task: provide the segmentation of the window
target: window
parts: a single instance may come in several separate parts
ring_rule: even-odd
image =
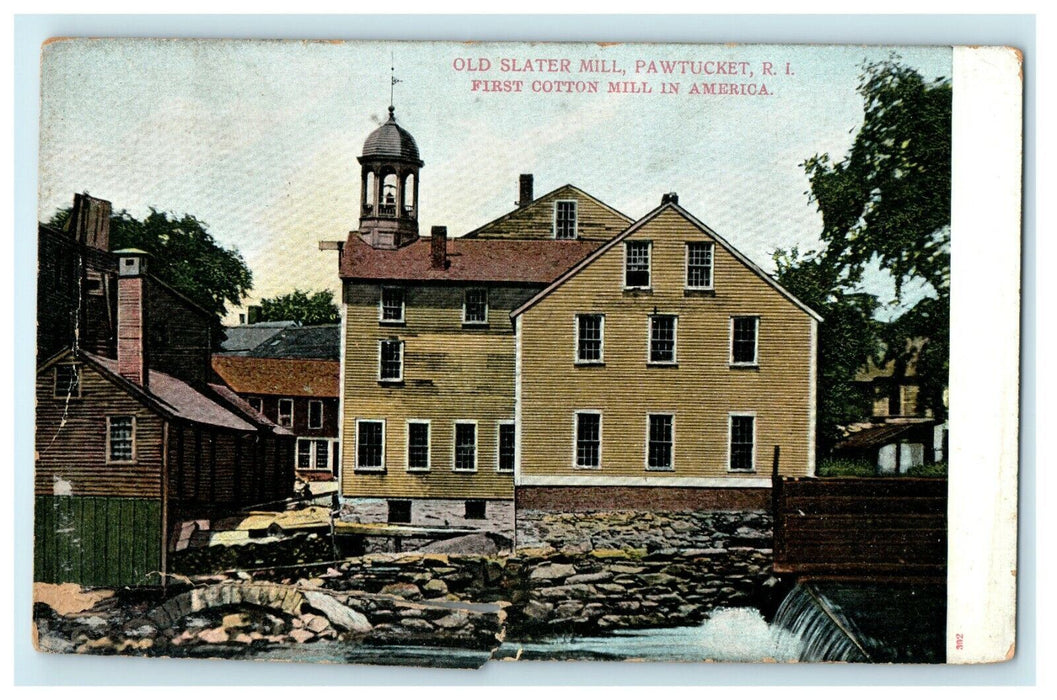
[[[356,470],[368,470],[381,471],[385,469],[384,456],[384,444],[385,422],[380,420],[357,420],[357,442]]]
[[[577,200],[560,200],[555,202],[554,215],[554,237],[557,239],[575,239],[577,236]]]
[[[477,447],[476,422],[455,422],[454,466],[454,471],[476,471],[477,467],[476,461]]]
[[[299,438],[297,444],[297,469],[302,470],[331,470],[330,452],[332,440],[326,439],[309,439]]]
[[[107,416],[107,463],[130,463],[135,461],[135,418],[131,416]]]
[[[650,288],[650,258],[651,242],[635,240],[625,242],[625,288]]]
[[[501,422],[498,426],[498,431],[497,470],[501,472],[513,472],[515,467],[515,452],[516,448],[515,431],[515,425],[511,422]]]
[[[392,339],[379,341],[379,380],[385,382],[399,382],[403,380],[403,341]]]
[[[714,244],[707,242],[688,242],[686,248],[686,288],[691,289],[713,289],[713,254]]]
[[[263,405],[261,397],[250,397],[246,400],[252,408],[259,413],[263,413]]]
[[[278,424],[283,427],[292,427],[293,423],[293,399],[280,399],[278,403]]]
[[[672,364],[676,362],[676,339],[677,317],[673,315],[652,315],[650,318],[649,363]]]
[[[318,400],[310,400],[308,404],[308,428],[313,429],[319,429],[323,427],[323,402]]]
[[[574,466],[581,468],[599,468],[601,464],[600,459],[601,433],[601,414],[596,412],[579,412],[575,413],[576,423],[575,449],[576,449]]]
[[[411,522],[411,507],[412,505],[410,500],[387,500],[388,515],[387,520],[389,524],[407,524]]]
[[[467,289],[464,296],[463,319],[463,324],[485,324],[488,320],[488,303],[487,290],[483,289]]]
[[[751,414],[730,414],[729,455],[729,471],[737,471],[750,472],[755,471],[755,416]]]
[[[404,290],[401,288],[383,288],[381,293],[379,319],[381,323],[403,323],[405,306],[404,297]]]
[[[469,500],[465,502],[465,519],[470,520],[481,520],[486,519],[486,501],[480,500]]]
[[[581,314],[576,316],[576,361],[580,363],[603,363],[604,315],[598,314]]]
[[[426,421],[407,421],[407,471],[430,471],[430,423]]]
[[[758,324],[759,318],[755,316],[741,316],[731,318],[731,363],[735,365],[756,365],[758,361]]]
[[[80,380],[80,369],[78,365],[74,364],[60,364],[55,366],[54,375],[54,388],[53,395],[57,398],[79,398],[81,393]]]
[[[649,414],[648,419],[648,441],[647,470],[673,470],[673,416],[669,414]]]

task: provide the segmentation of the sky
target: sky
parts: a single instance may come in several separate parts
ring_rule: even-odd
[[[391,68],[398,79],[393,98],[398,122],[415,136],[422,158],[419,225],[425,235],[433,225],[446,225],[450,235],[461,235],[515,208],[519,173],[533,173],[536,197],[570,182],[636,220],[657,206],[664,192],[678,192],[680,204],[769,272],[775,248],[817,248],[822,219],[808,196],[809,184],[800,163],[824,151],[837,159],[847,153],[864,113],[856,88],[863,60],[882,60],[894,51],[927,79],[952,75],[949,47],[904,47],[633,44],[534,44],[84,39],[52,42],[43,50],[39,202],[40,221],[72,203],[74,192],[89,192],[140,218],[153,208],[199,217],[222,246],[238,249],[255,275],[248,304],[298,288],[340,290],[335,251],[318,251],[320,240],[343,240],[358,227],[360,155],[364,139],[388,117]],[[756,95],[691,94],[701,84],[735,83]],[[473,81],[521,81],[521,92],[485,92]],[[891,280],[877,270],[868,279],[869,290],[889,297]],[[591,60],[618,73],[580,72],[582,59]],[[608,92],[611,80],[653,92]],[[665,68],[696,68],[706,74],[663,75]],[[678,94],[663,93],[664,83],[678,83]]]

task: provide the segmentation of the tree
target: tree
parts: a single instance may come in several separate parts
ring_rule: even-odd
[[[333,292],[326,290],[310,293],[296,288],[294,292],[272,298],[262,299],[260,321],[294,321],[301,325],[318,325],[340,323],[339,310],[333,299]]]
[[[123,210],[112,215],[110,221],[110,249],[137,248],[150,254],[149,268],[151,273],[215,317],[215,325],[219,330],[222,318],[227,314],[227,304],[240,305],[252,287],[252,274],[237,249],[228,249],[218,244],[208,230],[208,225],[189,213],[179,216],[151,209],[149,214],[142,222]],[[51,227],[62,229],[69,218],[71,209],[67,208],[57,212],[48,223]]]
[[[864,102],[864,119],[848,155],[837,162],[827,154],[816,155],[802,163],[810,182],[810,200],[816,203],[824,221],[821,238],[826,247],[802,260],[785,259],[779,266],[779,279],[796,294],[811,294],[811,268],[819,266],[838,298],[819,301],[817,308],[826,318],[827,330],[820,345],[820,376],[836,368],[823,366],[823,361],[836,361],[823,346],[851,341],[838,333],[831,338],[832,306],[860,287],[866,267],[875,264],[890,272],[896,284],[896,302],[902,304],[904,287],[911,281],[926,282],[932,293],[877,330],[885,351],[881,361],[916,362],[921,386],[920,400],[940,418],[946,415],[942,392],[947,383],[949,344],[951,152],[951,83],[943,78],[928,82],[894,55],[883,61],[864,64],[857,90]],[[861,349],[853,344],[847,350],[854,357]]]

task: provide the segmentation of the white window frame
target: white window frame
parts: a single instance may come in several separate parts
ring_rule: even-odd
[[[588,312],[574,314],[574,364],[579,365],[601,365],[605,363],[605,313]],[[596,360],[588,360],[580,358],[580,336],[579,327],[580,317],[594,316],[600,318],[600,347],[599,358]]]
[[[64,362],[56,365],[53,372],[53,398],[70,399],[77,399],[82,397],[82,380],[83,374],[81,364],[72,362]],[[76,374],[77,380],[76,384],[77,388],[76,393],[67,393],[64,391],[60,391],[58,383],[59,371],[61,367],[69,367]]]
[[[354,443],[354,471],[366,473],[386,473],[386,434],[387,430],[386,419],[372,418],[356,418],[356,429]],[[381,462],[380,466],[362,466],[360,463],[359,446],[360,440],[360,425],[363,423],[380,423],[382,427],[381,440]]]
[[[504,474],[513,474],[517,461],[517,452],[518,448],[517,443],[516,422],[513,420],[499,420],[496,424],[496,449],[495,468],[497,473]],[[509,469],[503,469],[500,467],[501,463],[501,438],[502,426],[510,426],[514,428],[514,453],[513,466]]]
[[[603,462],[603,425],[604,421],[602,411],[597,409],[578,409],[573,412],[572,439],[572,458],[571,463],[574,470],[596,471],[601,470]],[[580,465],[578,462],[578,441],[579,415],[598,415],[598,466]]]
[[[400,383],[404,381],[404,370],[405,344],[403,340],[390,338],[383,338],[378,341],[377,381],[380,383],[391,384]],[[382,377],[383,359],[383,346],[388,343],[394,343],[398,344],[400,352],[399,377]]]
[[[621,270],[622,280],[622,288],[625,290],[652,290],[653,275],[652,274],[652,263],[653,259],[652,252],[652,240],[629,239],[624,241],[623,252],[623,265]],[[628,250],[632,243],[645,243],[647,250],[647,261],[648,265],[647,270],[649,278],[649,284],[644,286],[629,286],[627,283]]]
[[[674,366],[678,364],[679,357],[678,352],[678,335],[679,317],[677,314],[665,313],[650,313],[647,318],[647,366]],[[653,317],[670,317],[674,319],[673,328],[673,351],[671,360],[652,360],[653,334]]]
[[[277,415],[277,419],[276,423],[281,427],[292,428],[294,424],[294,417],[295,411],[294,400],[290,398],[278,398]],[[289,424],[283,424],[283,409],[284,402],[288,403],[290,408],[289,415]]]
[[[727,448],[726,471],[733,474],[749,474],[757,472],[758,425],[757,415],[755,411],[730,411],[728,415],[727,440]],[[748,470],[739,469],[737,470],[732,469],[732,437],[733,421],[734,417],[750,417],[753,419],[752,452],[752,468]]]
[[[676,416],[674,412],[648,412],[646,415],[644,465],[645,470],[651,472],[675,472],[676,429]],[[671,434],[670,465],[667,467],[651,467],[649,462],[650,440],[650,419],[654,416],[666,416],[671,418]]]
[[[729,365],[732,367],[758,367],[759,363],[760,331],[760,316],[751,314],[730,315],[729,326]],[[735,320],[741,318],[751,318],[755,320],[754,339],[754,356],[752,362],[735,362],[734,355],[734,334]]]
[[[134,415],[106,415],[105,453],[107,465],[128,465],[137,463],[137,417]],[[118,460],[112,458],[111,445],[111,426],[112,420],[117,418],[127,418],[131,419],[131,458],[127,460]]]
[[[403,287],[385,286],[381,288],[379,296],[379,302],[378,319],[380,324],[389,325],[401,325],[405,323],[406,311],[406,291]],[[386,291],[391,291],[393,290],[399,291],[401,295],[400,316],[398,319],[388,319],[384,318],[384,296]]]
[[[715,287],[715,243],[710,241],[687,241],[685,247],[684,274],[684,288],[689,291],[713,291]],[[692,245],[700,245],[698,244],[707,246],[710,252],[709,275],[709,285],[705,286],[694,286],[690,285],[690,281],[689,252]]]
[[[554,200],[552,215],[552,237],[556,240],[578,240],[578,200],[574,199]],[[559,205],[564,203],[571,203],[573,206],[573,234],[571,238],[558,238],[558,215]]]
[[[462,324],[470,326],[484,326],[488,324],[489,310],[489,297],[488,288],[476,287],[464,288],[462,311]],[[466,311],[467,313],[467,296],[472,291],[484,292],[484,320],[467,320]]]
[[[298,437],[295,446],[295,468],[302,471],[321,471],[334,472],[334,445],[337,441],[331,438],[307,437]],[[317,453],[315,447],[318,442],[327,442],[327,459],[328,463],[326,467],[320,467],[317,463]],[[299,463],[300,445],[303,443],[310,443],[312,447],[310,453],[310,465],[307,467],[301,467]]]
[[[324,422],[324,408],[322,400],[308,400],[308,407],[307,416],[308,422],[307,429],[322,429]],[[312,419],[312,411],[313,405],[319,405],[319,420],[318,424],[313,424]]]
[[[452,471],[458,473],[476,473],[478,469],[480,433],[477,420],[467,419],[462,419],[453,421],[452,446]],[[474,463],[472,469],[458,468],[456,459],[458,446],[457,433],[458,430],[457,425],[474,425]]]
[[[431,470],[432,434],[431,419],[408,419],[405,424],[405,468],[407,472],[414,473],[426,473]],[[422,424],[426,425],[427,434],[426,451],[426,465],[424,468],[420,467],[412,467],[410,459],[410,426],[413,424]]]

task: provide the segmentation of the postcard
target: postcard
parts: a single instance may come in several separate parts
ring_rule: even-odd
[[[539,660],[914,663],[978,663],[1012,658],[1015,638],[1021,55],[1002,47],[366,42],[56,38],[43,45],[38,243],[33,642],[41,652],[480,668],[486,662]]]

